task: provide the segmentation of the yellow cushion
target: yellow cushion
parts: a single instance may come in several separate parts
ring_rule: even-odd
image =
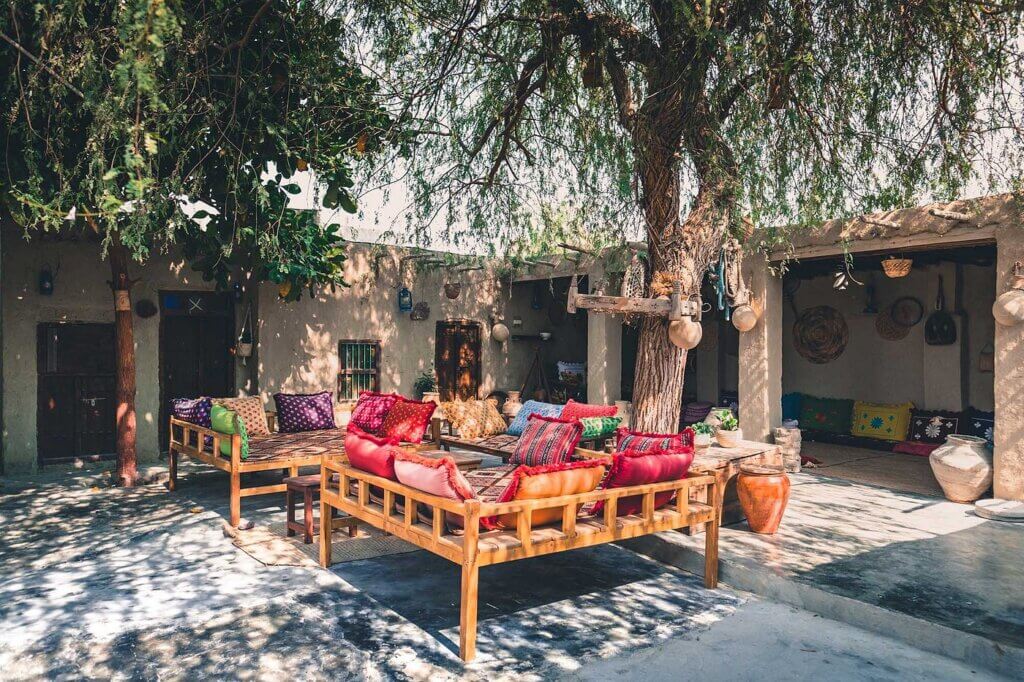
[[[510,501],[542,499],[585,493],[596,490],[606,472],[607,460],[598,460],[593,460],[536,467],[521,466],[517,469],[509,486],[499,501]],[[562,517],[562,507],[534,510],[531,517],[531,526],[536,527],[561,521]],[[517,524],[517,514],[509,514],[498,517],[498,525],[507,528],[515,528]]]
[[[501,434],[506,431],[506,424],[494,404],[486,400],[471,400],[467,401],[451,401],[442,403],[441,406],[446,418],[460,437],[470,439]]]
[[[869,438],[892,441],[901,441],[906,440],[910,424],[910,413],[914,406],[911,402],[899,404],[890,404],[855,401],[853,412],[853,423],[851,429],[852,435]]]

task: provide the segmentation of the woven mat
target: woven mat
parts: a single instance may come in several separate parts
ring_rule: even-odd
[[[250,556],[267,566],[319,566],[319,536],[315,534],[313,543],[305,544],[300,533],[288,538],[285,533],[285,525],[282,521],[238,532],[233,544]],[[392,536],[388,536],[376,528],[360,526],[357,537],[350,539],[346,528],[336,529],[332,535],[332,564],[348,562],[415,551],[418,547]]]

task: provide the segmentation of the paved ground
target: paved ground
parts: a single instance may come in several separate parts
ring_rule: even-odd
[[[233,547],[222,531],[226,481],[220,473],[192,473],[177,495],[152,485],[132,491],[88,487],[88,477],[39,484],[0,479],[0,679],[62,678],[193,679],[209,677],[387,679],[519,678],[672,679],[704,677],[766,680],[829,676],[833,679],[991,679],[963,665],[783,606],[767,603],[729,589],[705,591],[696,577],[612,545],[486,569],[482,573],[479,661],[465,669],[457,658],[458,584],[456,568],[426,553],[417,552],[337,565],[331,570],[264,566]],[[245,514],[260,521],[281,513],[274,497],[246,501]],[[681,672],[681,664],[694,667],[692,676]]]
[[[804,469],[807,473],[816,474],[918,494],[942,498],[943,492],[931,471],[928,457],[813,442],[805,442],[802,446],[802,453],[822,461],[819,467]]]

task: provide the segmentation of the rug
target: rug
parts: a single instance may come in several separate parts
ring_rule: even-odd
[[[319,567],[319,535],[314,536],[314,542],[305,544],[300,533],[288,538],[285,532],[285,523],[281,521],[243,531],[238,531],[232,544],[253,558],[267,566],[298,566]],[[360,526],[356,537],[350,538],[345,528],[335,530],[332,535],[332,564],[356,561],[383,556],[416,551],[418,547],[372,527]]]

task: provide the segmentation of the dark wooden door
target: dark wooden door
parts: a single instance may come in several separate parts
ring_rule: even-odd
[[[37,404],[37,455],[41,465],[113,453],[115,448],[114,360],[114,326],[110,324],[61,324],[45,323],[37,327],[37,371],[38,375]]]
[[[167,432],[170,400],[177,398],[192,398],[204,396],[221,397],[234,395],[234,373],[232,349],[234,342],[232,304],[228,295],[209,293],[188,293],[162,292],[162,303],[160,337],[160,389],[161,397],[160,428],[161,448],[166,448],[168,439]]]
[[[435,369],[438,381],[438,390],[443,400],[461,399],[465,400],[477,398],[481,380],[481,327],[479,323],[464,321],[438,321],[436,327]]]

